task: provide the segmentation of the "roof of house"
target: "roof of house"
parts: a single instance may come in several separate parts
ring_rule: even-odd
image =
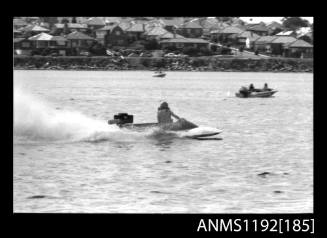
[[[104,21],[101,18],[97,17],[92,17],[88,19],[84,22],[83,23],[88,25],[99,26],[104,26],[106,25]]]
[[[252,32],[248,31],[245,31],[243,32],[239,34],[238,33],[238,37],[244,38],[248,38],[253,41],[258,40],[256,39],[260,38],[260,36]]]
[[[36,35],[29,37],[28,40],[33,41],[51,41],[53,37],[52,35],[42,32],[43,33],[40,33]]]
[[[14,37],[13,42],[16,43],[20,42],[26,39],[24,38],[15,38]]]
[[[198,29],[202,29],[203,27],[196,22],[194,21],[189,21],[191,22],[187,22],[178,26],[178,28],[187,28]]]
[[[95,39],[87,35],[77,31],[75,31],[71,33],[66,36],[67,39],[72,40],[93,40]]]
[[[229,26],[225,27],[225,28],[212,31],[209,33],[214,33],[229,34],[239,34],[243,32],[244,30],[241,29],[237,27],[233,26]]]
[[[53,36],[52,39],[54,41],[66,41],[68,40],[64,37],[60,36]]]
[[[73,28],[78,29],[76,28],[82,29],[86,29],[87,27],[87,25],[86,24],[74,23],[67,23],[67,27],[69,28]],[[64,28],[64,24],[60,23],[58,23],[54,25],[56,26],[54,27],[61,29],[59,28]]]
[[[171,19],[161,19],[164,25],[167,26],[176,26],[176,27],[182,24],[183,24],[183,19],[181,18],[175,18]]]
[[[157,26],[155,27],[154,27],[147,32],[146,31],[145,35],[150,36],[159,36],[164,34],[168,32],[168,31],[163,28],[164,27]]]
[[[23,31],[27,31],[42,32],[49,32],[50,30],[40,26],[36,25],[29,25],[23,28],[20,29]]]
[[[179,38],[186,38],[178,34],[175,34],[175,37],[174,34],[170,32],[167,32],[163,34],[159,37],[162,39],[166,39]]]
[[[268,30],[266,26],[261,24],[257,24],[252,26],[247,27],[247,30],[250,31],[256,31],[267,32]]]
[[[244,31],[248,28],[244,25],[242,25],[238,23],[233,23],[230,25],[238,28]]]
[[[201,23],[203,28],[211,29],[213,28],[217,28],[219,24],[219,21],[215,18],[208,18],[203,21],[202,22],[198,22],[199,24]]]
[[[289,36],[278,36],[277,38],[272,41],[271,42],[271,43],[286,44],[291,43],[297,40],[295,37]]]
[[[275,21],[272,22],[267,25],[268,30],[269,29],[274,29],[279,28],[280,29],[284,29],[284,26],[281,24]]]
[[[257,43],[261,42],[264,43],[268,43],[272,41],[278,37],[275,36],[262,36],[260,37],[256,40],[254,41]]]
[[[293,48],[313,48],[313,45],[303,40],[299,39],[295,41],[288,44],[288,47]]]
[[[309,32],[303,35],[300,35],[296,38],[301,38],[305,36],[310,37],[308,38],[313,39],[313,33],[311,32]]]
[[[166,39],[161,41],[161,43],[197,43],[208,44],[211,42],[202,39],[196,38],[173,38],[171,39]]]
[[[294,34],[294,31],[284,31],[280,32],[277,34],[275,35],[278,36],[290,36]]]
[[[144,32],[143,24],[137,23],[133,25],[126,29],[125,30],[125,31],[130,32]]]
[[[122,29],[124,31],[132,26],[131,25],[129,22],[120,22],[119,25]]]
[[[107,25],[103,27],[96,30],[97,31],[112,31],[114,27],[115,29],[115,27],[119,25]]]

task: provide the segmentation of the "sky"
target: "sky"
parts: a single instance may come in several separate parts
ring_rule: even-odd
[[[273,21],[280,22],[281,24],[281,19],[284,17],[240,17],[240,19],[248,23],[258,23],[262,21],[266,23],[268,23]],[[311,23],[313,23],[313,17],[302,17],[300,18],[308,20]],[[252,18],[252,22],[251,20]]]

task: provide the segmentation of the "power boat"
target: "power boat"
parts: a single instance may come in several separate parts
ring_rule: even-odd
[[[120,127],[120,128],[124,128],[133,130],[140,131],[151,128],[157,128],[167,132],[178,132],[181,137],[191,138],[194,139],[205,138],[216,135],[221,134],[222,130],[216,128],[200,126],[194,124],[194,123],[190,122],[183,118],[180,119],[172,123],[167,124],[149,123],[133,123],[133,115],[129,115],[128,113],[119,113],[115,115],[113,120],[108,120],[108,125],[116,125]]]
[[[249,92],[249,94],[245,94],[240,92],[236,93],[236,97],[244,98],[248,98],[263,97],[270,97],[277,92],[279,91],[276,90],[270,90],[272,91],[267,91],[253,92]]]
[[[153,77],[165,77],[166,75],[166,73],[159,71],[158,73],[158,71],[154,73]]]
[[[240,92],[235,93],[236,97],[245,98],[265,97],[270,97],[277,92],[279,91],[268,88],[260,89],[255,89],[254,87],[251,89],[248,88],[244,86],[242,86],[239,91]]]

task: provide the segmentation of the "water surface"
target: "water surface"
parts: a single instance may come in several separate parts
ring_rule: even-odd
[[[30,71],[16,70],[14,74],[14,212],[51,212],[158,213],[290,213],[313,212],[313,73],[256,73],[214,72],[168,72],[166,78],[154,78],[151,71]],[[156,122],[156,110],[162,100],[166,100],[176,114],[199,125],[222,129],[221,140],[201,141],[160,134],[155,131],[133,132],[107,125],[106,121],[119,112],[126,112],[134,115],[134,122]],[[274,97],[244,99],[235,97],[234,93],[243,85],[253,84],[260,88],[267,82],[270,87],[278,90]]]

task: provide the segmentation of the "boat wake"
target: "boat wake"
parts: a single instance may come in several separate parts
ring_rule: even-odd
[[[121,130],[117,125],[108,125],[105,120],[91,118],[79,112],[74,111],[62,110],[60,111],[56,110],[47,103],[38,98],[27,93],[19,88],[15,88],[14,93],[14,136],[19,138],[19,141],[31,142],[40,141],[57,141],[74,142],[79,141],[96,142],[105,141],[114,138],[119,138],[126,137],[126,134],[138,134],[134,132],[128,132]]]

